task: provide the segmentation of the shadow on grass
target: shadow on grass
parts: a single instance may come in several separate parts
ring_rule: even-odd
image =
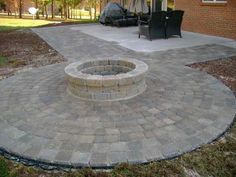
[[[25,28],[23,29],[29,28],[31,27],[24,27],[10,26],[0,26],[0,32],[3,31],[11,31],[20,29]]]

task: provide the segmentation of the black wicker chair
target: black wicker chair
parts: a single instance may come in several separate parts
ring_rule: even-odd
[[[131,17],[125,17],[118,19],[112,20],[112,25],[114,26],[121,27],[136,26],[137,26],[137,17],[133,16]]]
[[[166,31],[166,36],[167,38],[171,36],[176,35],[180,36],[182,38],[181,30],[181,26],[184,13],[184,11],[180,10],[174,10],[176,11],[172,11],[167,14]]]
[[[148,24],[148,22],[150,19],[150,15],[148,14],[142,14],[138,16],[138,22],[142,23],[139,25],[144,24]]]
[[[150,20],[148,20],[148,22],[139,21],[139,39],[141,35],[143,35],[145,36],[150,40],[158,38],[166,38],[166,34],[165,30],[166,26],[166,22],[167,12],[163,11],[158,11],[160,12],[155,12],[151,14]]]

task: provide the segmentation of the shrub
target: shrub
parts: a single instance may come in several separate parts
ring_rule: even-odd
[[[4,159],[0,157],[0,177],[8,177],[9,175],[9,171],[7,163]]]

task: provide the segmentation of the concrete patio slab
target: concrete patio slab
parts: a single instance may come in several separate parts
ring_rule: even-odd
[[[222,43],[222,45],[227,46],[233,48],[235,48],[236,50],[236,41],[234,41],[230,42]]]
[[[138,53],[109,42],[87,35],[77,30],[72,30],[70,26],[63,27],[34,29],[35,32],[68,59],[68,63],[56,64],[21,73],[10,78],[0,81],[0,149],[18,157],[25,158],[30,161],[47,165],[69,167],[79,167],[90,166],[94,168],[109,168],[120,162],[144,163],[162,159],[171,158],[199,147],[214,140],[227,130],[233,121],[236,110],[236,101],[233,93],[221,82],[215,78],[205,73],[185,66],[186,64],[236,55],[236,49],[220,45],[206,45],[148,53]],[[110,57],[119,58],[129,57],[141,60],[149,65],[149,72],[147,78],[147,91],[129,100],[109,102],[99,102],[85,101],[73,96],[66,91],[64,68],[69,62]]]
[[[71,30],[78,30],[84,33],[109,42],[115,42],[119,45],[126,48],[133,50],[137,52],[150,52],[166,50],[172,49],[183,48],[201,45],[210,44],[224,44],[229,42],[233,42],[235,40],[225,38],[206,35],[195,33],[183,31],[183,38],[176,37],[172,37],[167,40],[165,39],[157,39],[150,41],[145,37],[143,35],[139,40],[138,35],[138,27],[130,27],[120,28],[101,25],[88,25],[86,26],[72,27]]]

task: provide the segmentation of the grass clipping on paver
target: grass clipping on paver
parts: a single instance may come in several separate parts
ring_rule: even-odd
[[[157,176],[176,177],[188,176],[194,177],[203,176],[226,177],[236,177],[236,125],[234,124],[227,134],[219,139],[219,140],[204,146],[192,152],[183,155],[172,160],[165,160],[158,162],[151,163],[147,165],[133,165],[124,163],[116,166],[114,169],[108,172],[97,171],[87,168],[71,172],[63,173],[65,172],[54,172],[54,173],[41,170],[37,168],[23,166],[22,164],[7,160],[0,156],[0,177],[34,177],[38,176],[51,177],[159,177]],[[236,93],[236,57],[229,59],[224,59],[201,63],[191,65],[191,67],[197,68],[206,72],[220,79]]]

